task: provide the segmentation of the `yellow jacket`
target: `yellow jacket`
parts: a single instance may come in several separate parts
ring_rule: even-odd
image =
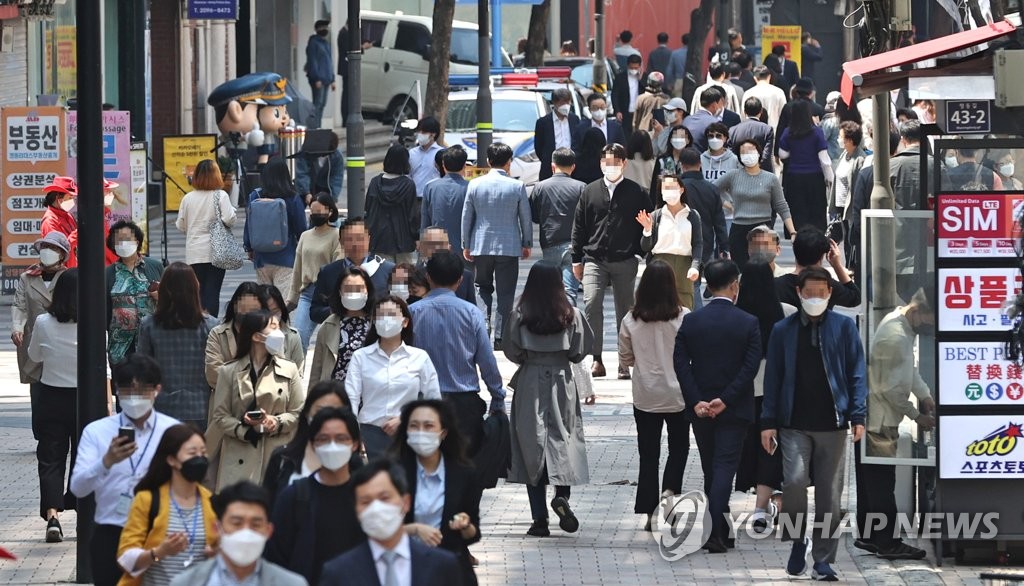
[[[133,499],[127,522],[121,534],[117,555],[119,559],[129,550],[137,548],[148,550],[158,547],[166,538],[169,524],[170,508],[170,483],[160,486],[159,510],[150,527],[149,520],[153,494],[148,490],[137,493]],[[206,539],[206,547],[214,548],[218,541],[216,526],[216,516],[211,505],[211,492],[201,485],[198,487]],[[142,581],[143,574],[133,577],[126,571],[117,586],[138,586]]]

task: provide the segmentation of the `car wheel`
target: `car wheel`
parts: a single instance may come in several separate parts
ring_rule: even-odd
[[[418,110],[417,105],[414,100],[403,95],[394,97],[385,113],[384,120],[388,123],[393,125],[400,124],[406,119],[418,119]]]

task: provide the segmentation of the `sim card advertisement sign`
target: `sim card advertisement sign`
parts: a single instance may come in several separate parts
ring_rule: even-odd
[[[1005,355],[1005,344],[1000,342],[940,342],[938,356],[940,388],[940,405],[998,406],[1007,405],[1024,407],[1024,366],[1007,359]]]
[[[939,416],[939,444],[940,478],[949,479],[992,478],[1017,479],[1024,478],[1024,415],[972,415],[968,416]]]
[[[1006,332],[1012,325],[1012,321],[1006,314],[1005,302],[1020,293],[1022,280],[1020,271],[1015,268],[955,268],[957,269],[938,269],[939,290],[938,329],[944,332]]]
[[[1019,221],[1024,204],[1024,192],[1001,192],[997,194],[944,194],[938,196],[938,258],[1015,258],[1021,235]]]

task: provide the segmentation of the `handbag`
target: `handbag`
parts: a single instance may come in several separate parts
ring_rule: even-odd
[[[224,270],[236,270],[241,268],[248,257],[242,246],[223,222],[220,203],[220,199],[224,196],[223,192],[219,192],[218,200],[215,204],[216,218],[211,224],[209,229],[212,252],[211,257],[211,265]]]

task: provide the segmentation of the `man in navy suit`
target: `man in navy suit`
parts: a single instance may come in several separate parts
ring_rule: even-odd
[[[774,173],[773,160],[775,133],[773,128],[759,119],[764,109],[761,102],[757,97],[750,97],[745,100],[744,107],[744,113],[747,118],[737,125],[730,128],[729,135],[729,141],[731,145],[738,145],[745,140],[755,140],[762,148],[762,154],[760,160],[760,169]]]
[[[540,161],[539,180],[544,180],[551,177],[553,173],[551,168],[552,154],[557,148],[572,148],[573,135],[580,122],[579,118],[571,111],[572,96],[569,90],[565,88],[560,88],[552,91],[552,112],[538,119],[535,125],[535,151]]]
[[[403,526],[403,521],[412,504],[405,474],[400,466],[383,458],[365,465],[352,476],[356,511],[361,525],[369,540],[326,563],[321,574],[320,585],[351,584],[361,586],[423,586],[462,585],[462,576],[455,554],[440,548],[430,547],[409,538]],[[448,523],[455,531],[462,530],[457,524],[468,523],[468,519],[457,515]]]
[[[772,48],[771,54],[766,57],[763,64],[773,71],[773,83],[785,92],[788,96],[790,90],[796,82],[799,77],[799,71],[795,61],[785,58],[786,51],[784,46],[777,45]]]
[[[756,318],[735,306],[739,288],[739,268],[732,260],[714,260],[706,265],[704,272],[712,298],[706,305],[685,319],[677,334],[674,353],[674,365],[690,416],[699,449],[712,522],[711,536],[705,546],[709,553],[725,553],[730,524],[726,519],[731,491],[748,426],[754,422],[754,379],[762,358],[759,324]]]
[[[620,123],[614,119],[607,119],[607,98],[603,95],[596,92],[587,97],[588,107],[591,113],[591,119],[582,120],[577,126],[573,138],[573,150],[578,152],[580,143],[584,134],[592,127],[600,129],[604,133],[607,144],[625,144],[626,140]]]
[[[703,90],[699,97],[700,108],[684,119],[682,125],[688,129],[693,139],[693,145],[701,153],[708,149],[707,140],[704,132],[711,123],[722,121],[718,116],[725,108],[725,98],[724,91],[714,85]]]
[[[330,314],[329,297],[338,283],[338,279],[345,270],[352,266],[361,267],[368,273],[373,284],[375,294],[378,299],[387,295],[389,291],[389,278],[395,264],[389,260],[378,261],[374,256],[369,254],[369,235],[363,217],[348,218],[340,229],[340,237],[346,258],[326,265],[321,268],[314,286],[314,292],[309,313],[312,320],[317,323],[322,323]]]

